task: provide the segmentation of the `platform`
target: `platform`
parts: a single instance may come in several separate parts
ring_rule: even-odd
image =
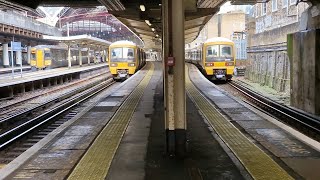
[[[91,105],[84,111],[54,131],[12,162],[0,170],[0,179],[117,179],[221,179],[319,179],[320,173],[313,167],[319,167],[320,159],[319,144],[290,129],[276,122],[270,117],[237,100],[205,79],[194,66],[190,65],[187,71],[191,79],[186,78],[187,90],[187,122],[188,152],[185,158],[172,157],[165,153],[165,140],[163,104],[162,64],[158,62],[148,62],[147,66],[126,81],[113,87],[103,94],[90,101]]]
[[[45,70],[41,70],[33,72],[24,72],[21,78],[20,73],[16,73],[13,79],[10,74],[6,74],[6,77],[0,76],[0,98],[13,97],[17,93],[22,93],[28,91],[32,91],[35,89],[40,89],[43,87],[54,85],[75,79],[79,79],[86,76],[92,72],[96,72],[100,70],[104,71],[108,71],[108,65],[105,63],[98,64],[93,64],[89,66],[88,65],[80,67],[81,66],[75,66],[70,69],[66,67]]]
[[[11,74],[12,70],[12,68],[10,67],[6,68],[0,68],[0,75],[5,74]],[[15,68],[14,66],[14,73],[20,74],[21,70],[21,67],[20,66],[16,66]],[[32,70],[31,69],[31,66],[23,66],[22,69],[23,72],[28,71]]]

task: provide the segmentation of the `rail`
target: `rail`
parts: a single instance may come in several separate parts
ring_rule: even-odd
[[[302,132],[318,141],[320,141],[320,119],[317,117],[312,115],[289,107],[276,102],[257,93],[247,88],[236,82],[233,81],[228,83],[230,85],[239,91],[243,94],[248,97],[249,100],[255,104],[256,104],[262,109],[268,112],[273,112],[272,114],[282,121],[295,128],[302,131]]]
[[[3,149],[9,145],[27,134],[46,123],[50,121],[59,116],[65,112],[76,106],[80,103],[88,99],[102,91],[113,84],[115,82],[111,79],[108,80],[93,87],[81,93],[75,97],[73,97],[67,101],[51,110],[44,113],[8,131],[0,135],[0,149]]]

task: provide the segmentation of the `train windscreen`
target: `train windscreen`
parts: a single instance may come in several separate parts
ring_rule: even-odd
[[[134,49],[132,48],[127,48],[123,47],[125,48],[112,48],[111,51],[111,57],[110,61],[113,62],[134,62],[135,58],[134,57]]]
[[[206,47],[206,60],[207,62],[224,61],[232,61],[233,58],[232,53],[232,46],[230,45],[211,45]]]
[[[36,59],[36,52],[32,52],[31,55],[31,59],[34,60]]]

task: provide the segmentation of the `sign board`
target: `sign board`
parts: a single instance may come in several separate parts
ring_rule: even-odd
[[[13,51],[21,51],[22,50],[21,46],[21,42],[11,42],[11,46]]]

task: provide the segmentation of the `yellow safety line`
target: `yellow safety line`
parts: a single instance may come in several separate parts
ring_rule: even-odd
[[[227,120],[223,116],[210,102],[205,96],[203,96],[193,84],[189,78],[188,67],[186,67],[186,88],[189,96],[209,122],[214,129],[221,138],[233,152],[241,162],[251,175],[255,179],[276,179],[274,180],[294,179],[284,170],[270,157],[246,137],[233,125]]]
[[[144,78],[119,108],[115,114],[107,125],[98,136],[85,154],[70,175],[68,179],[73,180],[77,180],[100,179],[104,179],[108,173],[111,163],[127,127],[139,101],[143,94],[145,89],[149,82],[152,76],[154,67],[153,62],[150,69]]]

